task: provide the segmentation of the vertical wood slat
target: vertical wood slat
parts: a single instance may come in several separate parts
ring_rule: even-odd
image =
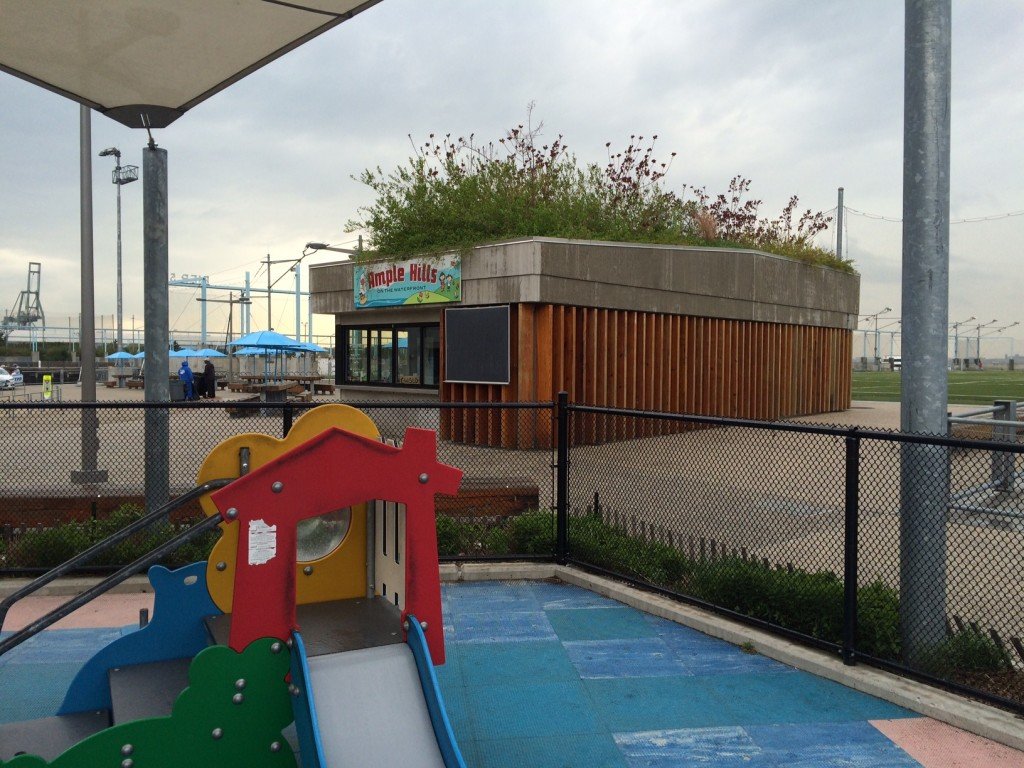
[[[554,355],[553,341],[554,337],[554,305],[546,304],[538,307],[535,316],[536,329],[535,334],[536,354],[535,367],[536,371],[535,386],[532,399],[539,401],[556,399],[556,394],[553,390],[554,375],[553,371]],[[537,439],[533,447],[540,448],[549,448],[552,444],[552,422],[543,412],[535,415]]]
[[[440,383],[444,402],[509,402],[554,399],[561,388],[569,392],[571,402],[632,409],[728,416],[769,420],[850,407],[852,332],[847,329],[819,328],[762,322],[550,305],[513,305],[512,382],[507,386]],[[550,423],[525,412],[510,414],[482,411],[441,412],[441,433],[447,438],[463,442],[510,447],[549,446],[553,437]],[[659,425],[652,421],[587,415],[581,437],[600,442],[638,436],[641,425],[644,433],[681,430],[685,425]]]

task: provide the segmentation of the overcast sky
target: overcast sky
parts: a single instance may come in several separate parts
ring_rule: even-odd
[[[260,260],[297,258],[310,239],[341,245],[355,238],[343,228],[373,197],[352,177],[368,166],[396,167],[411,155],[409,133],[419,143],[431,132],[495,139],[525,118],[530,101],[547,137],[562,136],[581,162],[604,162],[606,141],[624,149],[631,133],[658,135],[657,156],[678,152],[667,180],[670,186],[695,185],[722,192],[736,173],[751,179],[764,216],[775,216],[792,193],[815,211],[835,208],[838,187],[845,187],[847,207],[870,214],[900,219],[902,176],[903,2],[896,0],[825,1],[679,0],[386,0],[216,95],[154,136],[169,155],[170,272],[209,275],[213,282],[241,286],[246,270],[256,277]],[[25,285],[29,261],[42,262],[42,303],[50,324],[64,323],[79,307],[78,105],[0,72],[0,308],[11,306]],[[1019,138],[1024,118],[1024,15],[1018,0],[969,0],[953,8],[952,219],[997,216],[1024,210],[1024,145]],[[1024,242],[1024,215],[951,225],[950,320],[1023,322],[1003,335],[1024,339],[1019,253]],[[901,224],[850,213],[846,235],[849,253],[862,277],[861,312],[899,317]],[[109,327],[115,308],[115,188],[110,182],[113,159],[94,157],[96,305]],[[125,328],[142,317],[142,182],[122,187]],[[93,119],[93,154],[110,145],[121,148],[124,163],[140,165],[145,135],[96,114]],[[196,291],[172,287],[170,322],[174,331],[200,328]],[[294,304],[287,298],[274,296],[274,328],[287,332],[294,326]],[[226,304],[209,304],[208,329],[214,343],[226,333]],[[266,327],[266,303],[258,297],[253,304],[253,329]],[[317,318],[315,332],[332,333],[330,318]],[[986,355],[1009,351],[996,341]]]

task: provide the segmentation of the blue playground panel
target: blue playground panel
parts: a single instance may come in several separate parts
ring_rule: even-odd
[[[916,717],[915,713],[778,663],[576,587],[550,582],[488,582],[442,584],[448,663],[436,669],[451,724],[467,764],[473,768],[665,768],[683,766],[738,768],[907,768],[920,765],[869,724],[868,720]],[[4,685],[0,687],[0,723],[54,714],[73,676],[91,654],[132,627],[113,629],[51,630],[0,658]]]
[[[727,768],[907,768],[920,765],[871,725],[868,720],[916,717],[915,713],[792,668],[577,587],[551,582],[487,582],[443,584],[447,662],[438,675],[454,730],[468,764],[477,768],[677,768],[682,765]]]

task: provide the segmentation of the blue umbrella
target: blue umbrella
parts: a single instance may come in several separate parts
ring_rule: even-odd
[[[132,354],[123,351],[119,351],[110,354],[105,357],[109,361],[117,361],[119,365],[124,363],[122,361],[134,359]]]
[[[200,356],[196,350],[189,348],[183,348],[176,351],[173,350],[169,352],[169,357],[174,358],[187,358]]]
[[[274,331],[266,330],[251,333],[234,340],[227,342],[227,346],[238,347],[253,347],[265,349],[301,349],[302,343]]]
[[[209,358],[221,358],[228,356],[212,348],[201,348],[196,353],[196,357]]]
[[[131,356],[134,359],[145,359],[145,351],[141,351]]]

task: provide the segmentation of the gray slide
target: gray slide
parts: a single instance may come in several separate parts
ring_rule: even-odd
[[[407,643],[397,643],[375,647],[313,657],[308,660],[311,690],[315,705],[324,757],[329,768],[394,768],[398,766],[415,766],[419,768],[445,768],[432,725],[413,654]]]

